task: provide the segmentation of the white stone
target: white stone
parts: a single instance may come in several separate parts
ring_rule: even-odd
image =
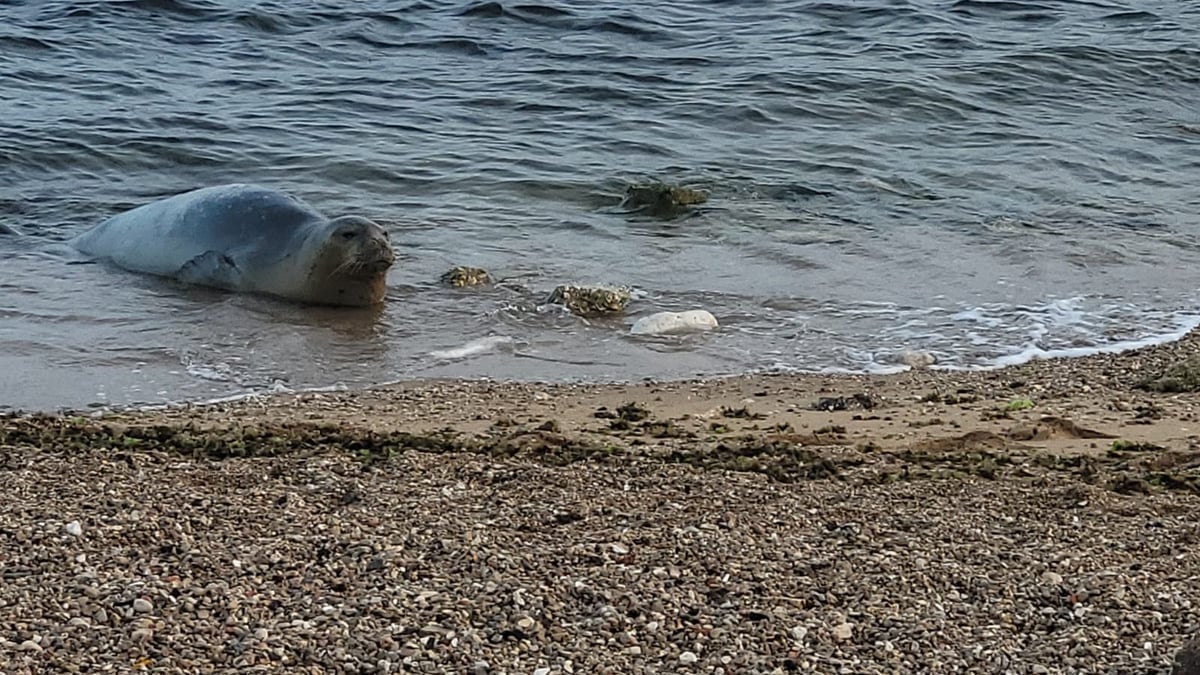
[[[65,527],[66,532],[71,536],[78,537],[82,535],[82,527],[80,521],[70,521]]]
[[[791,633],[794,639],[800,641],[804,640],[807,634],[807,628],[801,625],[797,625],[791,629]]]
[[[631,326],[630,333],[638,335],[666,335],[706,331],[719,327],[718,321],[712,314],[705,310],[691,310],[682,312],[660,312],[640,318]]]
[[[932,353],[916,350],[904,350],[894,355],[894,359],[897,363],[908,366],[913,369],[920,369],[927,368],[935,364],[937,359]]]
[[[153,606],[151,602],[142,598],[137,598],[132,602],[133,610],[138,613],[148,613],[153,610]]]
[[[695,664],[698,660],[698,656],[694,652],[686,651],[681,653],[679,659],[681,663],[686,664]]]
[[[1042,580],[1049,585],[1058,585],[1063,583],[1063,577],[1058,573],[1051,571],[1046,571],[1042,576]]]

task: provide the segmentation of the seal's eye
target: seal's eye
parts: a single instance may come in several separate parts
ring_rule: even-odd
[[[357,233],[353,231],[346,231],[341,233],[341,237],[346,240],[350,240],[354,239],[357,235]]]

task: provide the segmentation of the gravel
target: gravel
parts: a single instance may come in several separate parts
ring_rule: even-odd
[[[828,479],[783,484],[765,475],[650,461],[559,466],[461,453],[403,453],[385,462],[365,463],[348,452],[216,460],[102,448],[70,452],[8,446],[0,470],[7,492],[0,506],[0,667],[7,675],[95,670],[181,672],[519,673],[777,673],[1167,673],[1178,646],[1200,626],[1197,496],[1175,493],[1123,495],[1098,486],[1040,478],[986,480],[971,476],[864,485]]]

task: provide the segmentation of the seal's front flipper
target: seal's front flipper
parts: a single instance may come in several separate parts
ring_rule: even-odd
[[[240,271],[234,261],[226,255],[211,250],[193,258],[183,265],[175,275],[178,280],[187,283],[221,288],[233,290],[237,288]]]

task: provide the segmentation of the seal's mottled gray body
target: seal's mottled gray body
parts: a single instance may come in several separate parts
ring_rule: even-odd
[[[308,303],[361,306],[382,302],[386,289],[384,278],[395,258],[385,231],[367,218],[350,216],[328,219],[303,202],[280,191],[252,185],[236,184],[199,189],[144,205],[115,216],[73,239],[71,244],[83,253],[107,260],[127,270],[178,279],[185,282],[242,292],[263,293]]]

